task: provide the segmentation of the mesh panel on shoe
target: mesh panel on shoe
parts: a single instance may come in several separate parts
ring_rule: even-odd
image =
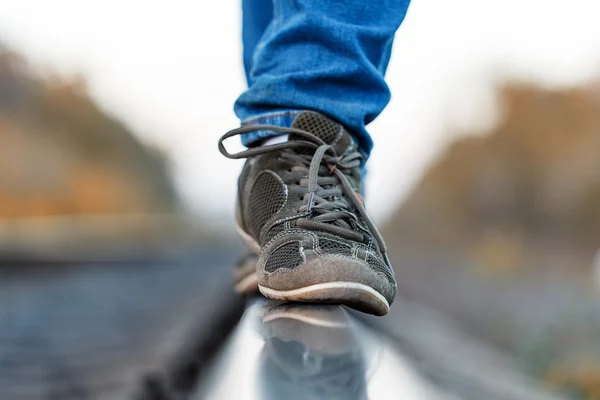
[[[319,238],[319,247],[323,253],[336,254],[348,256],[352,256],[352,248],[349,246],[339,242],[331,240]]]
[[[298,115],[293,122],[293,127],[299,129],[312,133],[320,138],[325,142],[329,144],[333,143],[337,138],[341,128],[340,125],[317,113],[311,112],[306,112]]]
[[[250,227],[255,235],[258,236],[264,224],[282,208],[286,200],[286,190],[283,184],[270,172],[264,172],[258,177],[251,191],[248,208],[248,218]]]
[[[268,272],[274,272],[279,269],[284,268],[289,269],[293,269],[303,264],[304,260],[300,254],[300,243],[298,241],[285,244],[278,248],[269,256],[265,265],[265,270]]]
[[[295,128],[304,130],[314,134],[329,144],[333,144],[337,140],[338,140],[334,147],[338,155],[344,154],[350,148],[353,143],[351,137],[348,132],[344,131],[341,125],[320,114],[313,112],[305,112],[298,115],[294,121],[293,126]],[[300,149],[298,153],[304,153],[307,151]],[[294,139],[295,135],[290,135],[290,139]],[[340,129],[343,132],[340,136]]]
[[[278,234],[284,231],[284,225],[282,222],[281,224],[273,226],[272,228],[268,230],[268,231],[261,240],[261,243],[266,243],[272,239]]]
[[[382,261],[370,254],[368,254],[367,257],[367,261],[368,265],[376,271],[383,273],[388,279],[391,283],[395,284],[395,280],[390,270],[389,269]]]

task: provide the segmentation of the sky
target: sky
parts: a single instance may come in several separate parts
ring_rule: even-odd
[[[86,77],[91,94],[107,112],[120,118],[144,140],[163,149],[170,159],[177,188],[191,209],[211,221],[216,221],[233,210],[236,181],[242,162],[225,159],[217,150],[217,140],[223,133],[239,124],[232,110],[235,99],[245,88],[241,62],[240,0],[0,0],[0,39],[28,57],[34,67],[43,73],[78,74]],[[600,75],[600,2],[596,0],[413,0],[404,23],[397,34],[386,80],[392,91],[392,100],[380,117],[368,127],[376,143],[370,160],[367,187],[367,207],[379,222],[393,211],[430,164],[458,132],[484,130],[497,122],[501,113],[494,94],[496,85],[505,79],[519,79],[553,87],[576,85]]]

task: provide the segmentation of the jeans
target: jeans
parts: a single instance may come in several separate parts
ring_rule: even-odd
[[[265,123],[289,126],[295,114],[304,110],[318,111],[344,125],[357,141],[362,151],[368,155],[373,144],[365,126],[375,119],[389,102],[390,91],[384,80],[395,33],[405,16],[410,0],[242,0],[243,16],[243,56],[248,88],[237,100],[233,110],[243,123]],[[250,145],[275,133],[261,130],[243,137],[244,145]]]

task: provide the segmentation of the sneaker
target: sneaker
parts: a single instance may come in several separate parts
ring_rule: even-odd
[[[342,126],[316,112],[302,112],[296,116],[291,128],[268,125],[246,125],[226,133],[219,141],[219,150],[228,158],[248,158],[239,178],[236,217],[239,232],[252,251],[260,252],[256,268],[258,288],[265,297],[283,301],[342,304],[370,314],[383,315],[387,313],[396,293],[396,283],[383,240],[364,208],[362,198],[361,164],[364,158],[359,151],[354,140]],[[236,154],[229,153],[222,143],[228,138],[259,130],[276,131],[289,136],[287,142],[250,148]]]
[[[241,294],[245,294],[246,295],[258,292],[258,283],[256,273],[256,267],[258,260],[258,254],[248,250],[236,263],[233,273],[235,284],[235,291]]]

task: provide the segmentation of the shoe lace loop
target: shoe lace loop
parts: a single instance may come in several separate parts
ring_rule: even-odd
[[[343,171],[360,166],[363,156],[357,151],[338,156],[334,147],[312,133],[300,129],[270,125],[248,125],[231,130],[221,137],[218,144],[220,152],[226,157],[232,159],[243,159],[274,152],[281,152],[280,157],[296,164],[291,170],[308,177],[300,180],[300,186],[307,186],[307,193],[304,197],[305,204],[300,207],[300,211],[305,213],[306,217],[298,220],[297,225],[304,228],[321,230],[357,241],[362,242],[364,238],[363,234],[352,229],[354,224],[358,229],[363,229],[353,213],[350,206],[344,197],[345,196],[367,225],[386,264],[391,268],[385,244],[381,235]],[[302,138],[277,144],[254,147],[235,153],[229,153],[224,145],[224,141],[234,136],[262,130],[274,131],[284,134],[293,134]],[[297,149],[310,150],[311,154],[297,153]]]

